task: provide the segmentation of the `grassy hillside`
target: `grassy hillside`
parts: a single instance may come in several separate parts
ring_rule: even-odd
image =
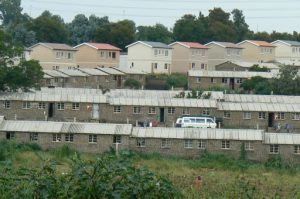
[[[185,198],[300,198],[300,167],[282,164],[280,158],[270,161],[265,164],[252,163],[240,160],[236,160],[222,155],[215,155],[207,154],[200,159],[188,160],[172,157],[162,157],[157,154],[152,154],[148,155],[135,153],[127,151],[124,151],[119,153],[119,159],[126,159],[136,168],[141,168],[146,167],[151,171],[159,176],[163,176],[170,181],[178,188]],[[60,175],[72,172],[71,169],[74,162],[74,156],[79,157],[83,161],[96,162],[102,155],[90,154],[82,154],[74,151],[67,147],[63,147],[55,150],[43,151],[33,145],[0,144],[0,168],[6,167],[10,165],[18,170],[18,168],[40,168],[44,165],[50,163],[55,166],[55,174]],[[194,188],[193,183],[196,176],[202,176],[202,185],[198,188]]]

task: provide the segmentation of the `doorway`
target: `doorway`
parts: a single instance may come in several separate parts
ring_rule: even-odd
[[[275,114],[273,113],[269,113],[268,116],[268,127],[273,127],[274,125]]]
[[[117,87],[120,88],[120,86],[121,88],[122,78],[119,74],[117,77]]]
[[[234,90],[235,88],[235,83],[234,78],[230,78],[230,80],[229,85],[230,89]]]
[[[164,108],[160,108],[159,121],[160,122],[165,122],[165,109]]]
[[[49,103],[48,112],[48,118],[52,118],[53,117],[54,109],[54,103]]]
[[[92,119],[99,119],[100,114],[99,109],[99,104],[93,104],[92,106],[92,110],[91,115],[92,113]]]

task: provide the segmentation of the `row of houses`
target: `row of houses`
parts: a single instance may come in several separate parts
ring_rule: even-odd
[[[238,66],[237,68],[248,68],[243,66],[251,66],[255,64],[268,67],[271,69],[278,69],[278,64],[289,64],[300,65],[300,42],[294,41],[278,40],[271,43],[263,41],[246,40],[236,44],[228,42],[221,42],[213,41],[204,45],[194,42],[175,42],[168,45],[160,42],[138,41],[127,46],[128,53],[125,56],[120,54],[121,49],[109,44],[97,43],[83,43],[73,47],[64,44],[48,43],[39,43],[27,49],[27,58],[38,60],[44,69],[50,69],[93,68],[118,67],[131,68],[148,73],[186,73],[190,70],[213,70],[227,68],[223,63],[232,63]],[[271,63],[278,63],[275,65],[269,64]]]
[[[44,76],[41,82],[41,87],[59,87],[84,88],[105,89],[109,89],[124,88],[126,80],[133,79],[139,82],[143,88],[146,80],[146,73],[132,69],[120,68],[99,68],[92,69],[94,68],[86,68],[64,69],[49,70],[45,69],[43,70]]]
[[[146,153],[159,153],[163,155],[172,155],[181,156],[187,158],[197,158],[206,152],[229,155],[237,159],[239,158],[242,150],[245,152],[245,156],[248,160],[264,162],[273,157],[279,156],[286,162],[293,164],[300,164],[300,134],[282,133],[267,133],[261,130],[233,129],[192,129],[170,128],[149,128],[133,127],[129,124],[110,124],[88,123],[69,122],[33,121],[25,121],[5,120],[4,117],[0,117],[0,140],[13,140],[18,143],[36,143],[44,149],[49,149],[67,145],[74,149],[82,152],[97,153],[102,153],[112,148],[124,149]]]
[[[239,128],[262,129],[269,131],[275,131],[275,129],[280,132],[300,129],[300,96],[252,95],[223,94],[222,92],[210,92],[210,99],[202,99],[178,98],[180,91],[165,91],[131,90],[124,89],[118,90],[111,90],[105,93],[98,89],[42,88],[42,91],[34,91],[26,93],[2,93],[0,96],[0,111],[2,115],[9,119],[21,120],[56,121],[100,122],[109,123],[128,123],[136,126],[154,123],[158,126],[173,127],[178,117],[184,116],[208,116],[216,118],[218,125],[224,128]]]

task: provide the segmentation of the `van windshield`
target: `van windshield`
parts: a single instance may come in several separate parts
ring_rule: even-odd
[[[213,123],[215,122],[211,119],[207,119],[207,122],[209,123]]]

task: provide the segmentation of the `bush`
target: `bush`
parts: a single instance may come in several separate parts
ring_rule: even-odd
[[[132,79],[127,79],[124,84],[124,86],[129,88],[132,89],[140,89],[141,88],[141,84],[138,80]]]
[[[187,77],[187,76],[182,74],[176,73],[174,74],[168,75],[166,79],[166,89],[171,89],[172,87],[175,88],[185,88],[186,90],[187,86],[187,82],[188,84]]]
[[[63,145],[62,147],[59,147],[51,150],[51,153],[54,154],[56,158],[60,159],[64,158],[68,158],[72,156],[76,153],[76,151],[72,149],[67,145]]]

